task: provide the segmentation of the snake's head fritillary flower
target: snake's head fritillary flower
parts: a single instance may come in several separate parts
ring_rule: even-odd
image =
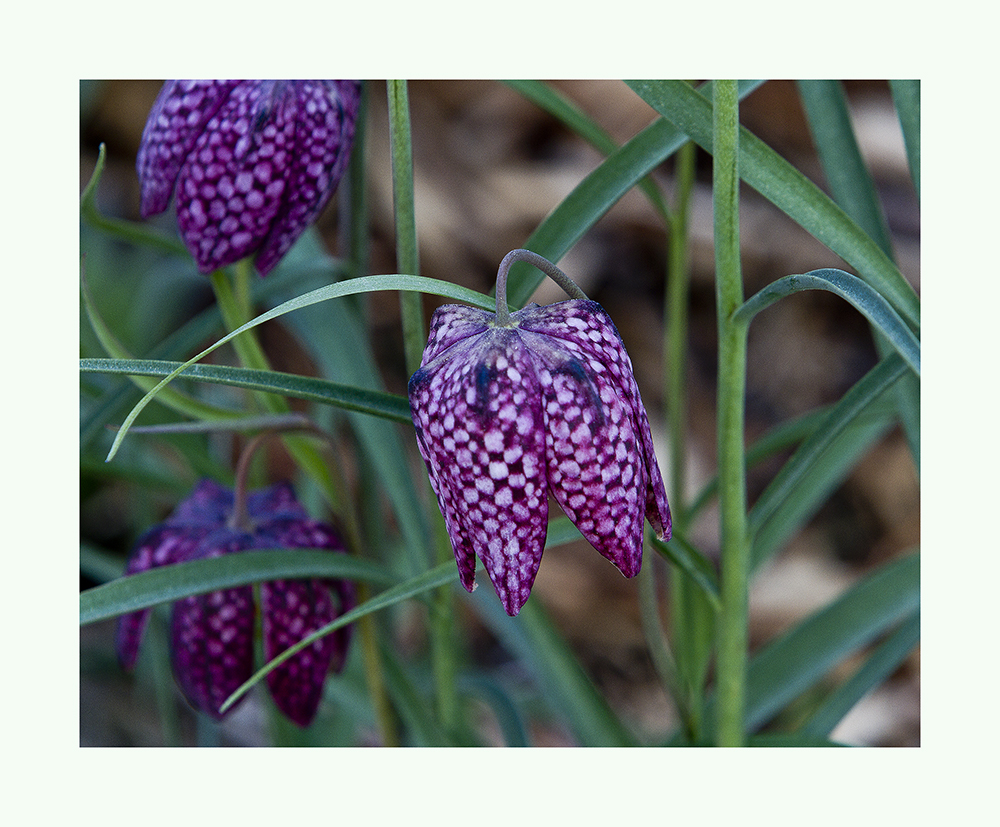
[[[528,598],[542,555],[548,522],[548,496],[552,495],[584,537],[628,578],[638,574],[641,565],[644,517],[661,539],[670,539],[671,513],[652,444],[649,424],[628,356],[613,321],[598,303],[583,298],[507,313],[505,299],[506,269],[513,260],[528,260],[553,277],[565,275],[547,261],[525,251],[513,251],[500,266],[497,314],[471,307],[447,304],[435,312],[421,366],[409,380],[409,399],[419,447],[446,523],[464,588],[473,591],[477,556],[482,562],[508,615],[515,616]]]
[[[141,213],[144,218],[163,211],[175,195],[180,233],[201,271],[206,273],[255,253],[255,266],[266,276],[306,228],[316,220],[337,187],[349,160],[360,99],[360,82],[352,80],[170,80],[164,85],[148,117],[136,160],[141,189]]]
[[[342,539],[332,527],[309,518],[287,483],[280,483],[247,496],[248,527],[238,528],[229,525],[234,506],[234,492],[209,480],[203,480],[164,523],[151,529],[140,540],[127,563],[126,575],[152,568],[259,548],[307,548],[343,552]],[[225,715],[219,711],[225,700],[254,673],[254,601],[252,587],[246,585],[180,599],[172,608],[171,656],[174,676],[189,704],[219,720]],[[264,658],[268,661],[353,607],[355,599],[352,583],[336,580],[283,580],[261,583],[260,594]],[[312,643],[266,675],[270,692],[278,708],[290,719],[303,728],[312,722],[318,708],[327,671],[341,669],[346,659],[350,630],[347,626]],[[117,623],[116,646],[119,662],[127,669],[134,667],[149,609],[122,616]]]

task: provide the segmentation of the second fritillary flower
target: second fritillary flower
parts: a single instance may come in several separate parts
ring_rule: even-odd
[[[638,574],[641,565],[644,517],[660,538],[670,538],[670,511],[652,443],[649,425],[628,357],[614,323],[598,303],[578,298],[542,307],[533,305],[513,313],[506,312],[503,282],[513,258],[530,261],[553,275],[562,271],[533,254],[515,250],[501,264],[497,313],[451,304],[436,310],[420,368],[409,380],[409,399],[419,447],[448,528],[463,587],[473,590],[477,557],[482,561],[508,615],[516,615],[528,597],[541,560],[548,522],[548,495],[552,495],[587,540],[628,578]]]
[[[360,99],[360,82],[352,80],[170,80],[164,85],[147,119],[136,163],[141,186],[141,213],[144,218],[163,211],[175,196],[180,234],[202,272],[209,272],[255,253],[255,265],[262,276],[269,272],[308,226],[316,220],[337,187],[349,160]]]
[[[343,542],[333,527],[309,517],[286,482],[249,494],[246,504],[248,524],[240,529],[229,524],[235,505],[233,491],[204,479],[163,523],[149,530],[140,540],[128,561],[126,575],[158,567],[255,549],[288,548],[320,549],[343,553]],[[171,625],[171,656],[174,678],[191,706],[219,720],[225,716],[220,707],[254,672],[254,589],[248,585],[182,598],[173,605]],[[260,610],[264,657],[267,662],[354,607],[354,586],[345,580],[272,580],[260,584]],[[351,629],[347,626],[317,640],[268,673],[266,681],[277,707],[298,726],[307,726],[317,713],[327,672],[344,668]],[[150,610],[146,609],[121,616],[116,631],[116,648],[120,664],[128,670],[134,666]]]

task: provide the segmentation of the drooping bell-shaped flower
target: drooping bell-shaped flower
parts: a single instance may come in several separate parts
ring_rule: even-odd
[[[143,218],[163,211],[175,195],[180,233],[201,271],[206,273],[255,253],[255,266],[265,276],[311,223],[315,221],[337,187],[349,160],[360,99],[360,82],[352,80],[170,80],[164,85],[148,117],[137,158]]]
[[[246,502],[248,526],[230,526],[235,497],[231,490],[204,479],[164,522],[145,533],[127,562],[126,574],[134,574],[151,568],[260,548],[309,548],[343,552],[342,539],[331,526],[309,518],[288,484],[281,483],[248,495]],[[219,720],[225,715],[219,711],[224,701],[254,673],[254,602],[252,586],[247,585],[184,598],[173,604],[171,626],[171,658],[175,678],[189,704]],[[283,580],[261,583],[260,592],[264,658],[268,661],[352,608],[355,600],[353,584],[337,580]],[[314,642],[271,671],[265,678],[277,707],[298,726],[308,726],[318,710],[325,678],[331,667],[338,672],[345,663],[351,631],[347,626]],[[149,613],[146,609],[119,618],[115,643],[120,664],[128,670],[134,666]]]
[[[587,540],[628,578],[637,574],[641,566],[644,518],[648,519],[658,537],[670,539],[671,516],[644,409],[629,359],[614,323],[600,305],[583,297],[542,307],[532,305],[510,314],[505,303],[506,272],[513,260],[529,260],[578,296],[584,296],[554,265],[526,250],[509,253],[499,268],[497,314],[470,307],[446,304],[435,312],[421,365],[409,381],[409,400],[418,443],[449,532],[463,586],[472,591],[477,557],[482,561],[508,615],[516,615],[528,597],[540,563],[546,535],[550,493]]]

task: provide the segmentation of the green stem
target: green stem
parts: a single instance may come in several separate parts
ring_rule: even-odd
[[[415,215],[415,205],[413,181],[412,138],[408,100],[408,89],[406,80],[387,80],[387,90],[390,126],[391,158],[397,253],[397,268],[399,273],[418,275],[420,271]],[[418,369],[426,339],[421,298],[418,293],[402,292],[400,297],[406,367],[410,375]]]
[[[406,80],[387,80],[387,91],[389,115],[398,273],[416,275],[420,273],[413,178],[412,137]],[[435,683],[438,716],[443,727],[450,732],[456,731],[459,719],[459,705],[457,689],[457,668],[454,635],[455,622],[453,597],[449,588],[445,586],[434,591],[430,601],[429,631],[431,642],[432,669]],[[405,362],[408,374],[412,374],[419,368],[426,339],[421,294],[404,290],[400,295],[400,303]],[[441,563],[451,559],[452,554],[442,518],[437,516],[433,537],[429,539],[434,562]],[[427,498],[433,502],[429,489]]]
[[[677,192],[674,210],[671,215],[665,315],[667,322],[664,341],[665,386],[671,456],[671,508],[674,521],[682,530],[686,525],[686,493],[687,389],[688,315],[690,276],[690,260],[688,226],[694,179],[695,144],[688,142],[678,151],[676,164]]]
[[[343,482],[335,476],[314,447],[299,436],[282,435],[283,442],[296,464],[316,480],[333,511],[340,517],[348,535],[348,545],[352,554],[358,555],[361,550],[356,522],[350,504],[350,497],[345,496]],[[373,618],[367,616],[358,620],[357,626],[362,649],[366,677],[385,745],[395,745],[399,743],[395,722],[386,692],[377,640],[377,632]],[[211,280],[225,324],[230,331],[237,329],[253,315],[249,297],[249,282],[252,272],[249,259],[243,259],[236,266],[238,288],[234,290],[225,272],[218,270],[211,273]],[[253,370],[270,371],[270,364],[253,331],[247,331],[247,335],[237,336],[232,341],[242,365]],[[273,413],[286,413],[290,410],[284,397],[260,392],[257,396],[264,408]],[[367,587],[362,583],[358,585],[360,599],[364,599]]]
[[[686,473],[688,312],[690,280],[689,220],[695,168],[695,145],[688,141],[678,150],[675,167],[677,184],[674,210],[670,214],[667,283],[665,294],[664,380],[671,462],[670,479],[670,496],[675,536],[686,532],[689,516]],[[689,736],[694,742],[701,737],[703,687],[709,664],[714,613],[690,578],[674,567],[670,581],[670,625],[677,653],[677,677],[672,688],[677,706]]]
[[[718,691],[717,742],[718,746],[741,746],[745,743],[744,718],[747,661],[749,544],[747,535],[744,436],[744,406],[747,338],[745,324],[733,321],[733,313],[744,303],[739,251],[739,178],[738,159],[739,137],[739,102],[736,81],[717,81],[713,112],[713,193],[719,359],[717,440],[720,487],[721,575],[722,610],[720,615],[717,672]]]

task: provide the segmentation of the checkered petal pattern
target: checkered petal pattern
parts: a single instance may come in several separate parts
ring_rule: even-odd
[[[312,548],[343,552],[342,540],[332,526],[310,519],[286,482],[247,495],[247,508],[251,524],[247,530],[227,525],[234,506],[234,492],[209,480],[203,480],[164,523],[145,533],[130,558],[125,573],[132,574],[159,566],[214,557],[255,548]],[[171,619],[171,662],[178,685],[191,706],[219,720],[221,704],[254,673],[254,603],[252,587],[244,586],[183,598],[174,603]],[[280,580],[261,584],[261,607],[265,658],[269,660],[351,609],[356,604],[353,584],[334,580]],[[345,627],[302,650],[268,675],[267,683],[277,707],[296,724],[307,727],[317,713],[327,672],[343,668],[350,639],[350,627]],[[133,668],[149,612],[145,610],[120,617],[116,634],[116,645],[120,663],[126,668]]]
[[[645,413],[628,356],[612,321],[598,303],[576,299],[543,307],[531,306],[512,314],[510,326],[497,326],[494,313],[450,304],[435,312],[420,369],[409,380],[409,399],[419,447],[447,525],[463,586],[472,591],[477,556],[484,566],[508,615],[516,615],[527,599],[540,563],[548,519],[548,497],[550,493],[590,543],[628,578],[640,571],[644,517],[661,538],[670,538],[670,512]]]
[[[265,276],[327,204],[345,171],[350,154],[360,97],[360,82],[335,80],[174,80],[166,82],[150,113],[136,160],[141,189],[141,212],[144,218],[164,210],[176,195],[179,232],[201,271],[206,273],[254,253],[257,270]]]

